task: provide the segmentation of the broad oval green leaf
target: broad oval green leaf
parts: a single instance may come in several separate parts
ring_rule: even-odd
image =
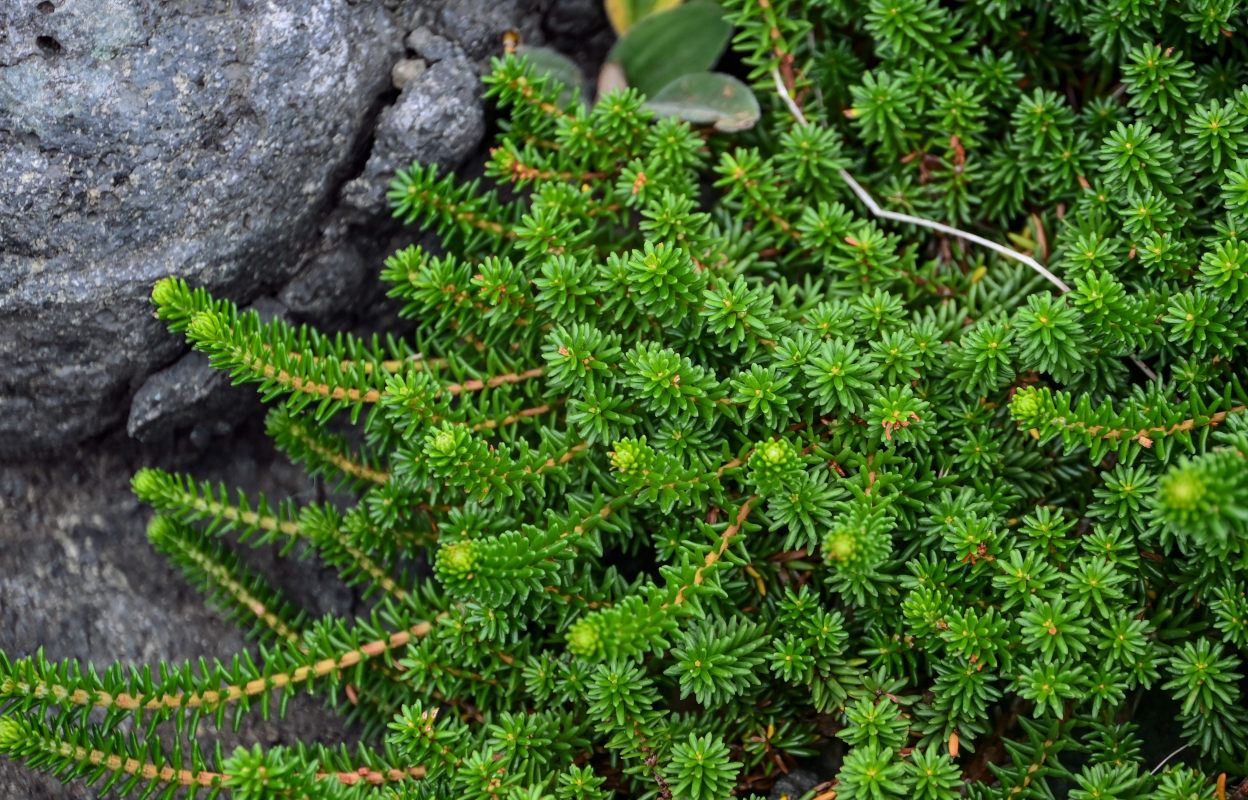
[[[713,124],[716,129],[727,132],[744,130],[753,126],[761,114],[759,103],[749,87],[734,77],[722,73],[702,72],[681,76],[666,86],[646,102],[645,107],[661,116],[674,116],[694,124]]]
[[[546,74],[563,84],[564,89],[560,94],[560,102],[565,105],[572,100],[574,90],[580,90],[582,97],[584,93],[584,77],[578,66],[566,56],[559,52],[547,47],[520,45],[516,48],[516,54],[527,59],[537,74]]]
[[[649,96],[654,95],[681,75],[708,71],[718,62],[732,35],[732,25],[725,20],[723,9],[712,0],[692,0],[673,9],[649,16],[637,23],[612,49],[606,60],[622,66],[629,85]]]

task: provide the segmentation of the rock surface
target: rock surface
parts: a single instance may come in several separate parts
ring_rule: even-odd
[[[293,495],[311,499],[317,488],[296,469],[275,458],[256,421],[248,422],[233,445],[188,457],[185,450],[129,447],[120,432],[104,443],[110,446],[77,452],[60,463],[0,463],[0,648],[13,658],[29,655],[42,646],[49,660],[74,659],[104,665],[114,662],[138,666],[228,656],[249,647],[237,628],[204,604],[204,599],[147,543],[144,531],[150,513],[128,492],[129,475],[144,465],[186,471],[201,479],[221,480],[278,497]],[[352,616],[364,606],[335,579],[333,572],[312,561],[278,559],[272,551],[243,549],[245,558],[271,578],[292,600],[317,616],[327,613]],[[323,709],[318,699],[301,694],[286,722],[250,716],[239,734],[225,733],[226,753],[238,744],[293,744],[299,734],[331,745],[351,736],[337,717]],[[67,785],[0,756],[0,799],[86,800],[97,796],[79,780]]]
[[[232,385],[228,373],[213,368],[205,354],[193,351],[184,355],[170,366],[159,370],[148,377],[132,400],[126,426],[128,435],[142,442],[174,442],[182,431],[186,433],[185,440],[194,449],[201,449],[232,432],[234,422],[242,418],[241,411],[249,409],[254,417],[264,413],[251,387]],[[265,321],[289,316],[287,307],[274,298],[262,297],[250,306]],[[308,283],[323,273],[313,272],[294,281],[286,287],[297,301],[306,291]]]
[[[343,201],[367,217],[379,217],[387,211],[385,191],[396,170],[411,165],[414,151],[424,153],[423,163],[458,165],[479,146],[484,134],[484,111],[480,103],[481,83],[472,63],[460,55],[435,62],[406,81],[397,102],[383,110],[377,122],[374,144],[363,173],[345,186]]]
[[[129,396],[152,368],[175,357],[182,346],[148,314],[147,296],[155,279],[172,273],[240,299],[290,279],[342,181],[353,171],[404,36],[381,9],[371,4],[349,5],[336,0],[308,0],[296,15],[280,3],[233,4],[108,0],[62,0],[56,3],[0,3],[0,220],[0,440],[0,456],[58,447],[100,432],[124,419]]]
[[[147,297],[154,280],[173,273],[245,304],[264,292],[298,295],[302,318],[322,321],[344,307],[307,294],[330,261],[353,277],[379,257],[393,227],[383,197],[394,168],[416,161],[454,168],[479,148],[485,126],[480,81],[506,30],[517,29],[528,42],[543,43],[546,18],[557,35],[586,48],[585,30],[568,28],[569,4],[560,0],[409,0],[381,3],[310,0],[293,11],[286,3],[152,0],[50,0],[0,4],[0,457],[55,452],[123,424],[135,393],[151,373],[176,361],[184,346],[151,318]],[[357,252],[339,258],[332,253],[345,246]],[[371,246],[352,243],[371,235]]]
[[[792,769],[776,781],[767,796],[768,800],[789,800],[800,797],[821,781],[817,773],[804,768],[798,767]]]

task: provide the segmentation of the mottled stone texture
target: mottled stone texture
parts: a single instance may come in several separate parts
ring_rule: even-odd
[[[244,296],[288,280],[299,265],[299,256],[359,155],[374,107],[380,102],[403,35],[379,7],[332,0],[308,0],[292,12],[285,3],[144,2],[133,0],[62,0],[56,4],[0,3],[0,220],[0,455],[52,448],[95,434],[124,420],[130,395],[147,372],[182,349],[148,314],[149,287],[159,277],[173,273],[230,296]]]
[[[10,0],[0,3],[0,459],[52,454],[130,421],[132,434],[182,428],[160,422],[151,387],[133,414],[131,402],[150,375],[178,360],[185,346],[151,317],[148,295],[155,280],[172,273],[245,305],[266,294],[288,305],[295,321],[334,325],[350,324],[353,312],[377,297],[376,273],[395,230],[383,195],[396,168],[417,161],[455,168],[480,150],[487,122],[479,80],[511,28],[531,44],[553,43],[591,67],[611,41],[597,0],[172,0]],[[205,409],[230,407],[201,391]]]
[[[342,201],[367,217],[385,214],[387,206],[385,192],[397,169],[412,164],[412,152],[419,148],[428,153],[427,163],[459,164],[476,148],[484,135],[484,114],[480,101],[480,80],[472,64],[460,54],[428,66],[406,82],[396,102],[383,110],[376,125],[374,145],[363,172],[345,187]]]
[[[259,490],[276,497],[295,495],[306,501],[317,499],[314,488],[297,469],[276,460],[254,421],[241,428],[249,435],[226,448],[209,449],[192,459],[186,446],[173,450],[127,448],[121,431],[98,445],[53,464],[14,464],[0,461],[0,649],[15,659],[43,647],[48,659],[140,666],[230,657],[244,649],[257,653],[237,628],[214,609],[147,543],[144,533],[149,511],[128,493],[128,477],[139,467],[157,465],[246,488],[252,497]],[[274,548],[251,550],[243,546],[240,554],[315,618],[327,613],[350,617],[366,610],[352,592],[343,588],[333,571],[314,560],[277,559]],[[263,720],[257,712],[247,716],[240,732],[217,732],[209,722],[200,728],[204,745],[220,737],[228,754],[237,746],[293,744],[301,737],[333,745],[359,734],[322,707],[323,699],[302,695],[293,702],[287,720]],[[99,795],[80,780],[67,784],[0,755],[0,800],[89,800]],[[254,412],[258,404],[253,397],[247,407]]]

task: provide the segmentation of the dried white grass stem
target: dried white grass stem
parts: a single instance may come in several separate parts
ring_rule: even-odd
[[[1130,354],[1128,357],[1139,370],[1151,381],[1159,381],[1159,379],[1155,372],[1149,368],[1136,354]]]
[[[934,221],[882,208],[850,173],[845,170],[839,170],[841,177],[862,202],[875,216],[919,226],[960,238],[1017,261],[1024,263],[1062,291],[1063,295],[1072,290],[1061,278],[1054,275],[1032,257],[977,235]],[[779,67],[771,67],[771,80],[775,81],[776,89],[796,120],[806,126],[806,115],[801,113],[801,106],[797,105],[781,79]],[[1132,352],[1131,362],[1152,381],[1157,381],[1157,373],[1153,371]]]
[[[855,194],[875,216],[915,225],[942,232],[985,247],[1006,257],[1023,263],[1054,285],[1064,294],[1071,292],[1071,287],[1034,259],[1029,256],[978,235],[957,229],[945,224],[882,208],[848,171],[840,169],[838,173]],[[787,90],[777,68],[773,68],[772,74],[778,93],[796,119],[802,124],[807,124],[807,119]],[[1129,358],[1141,372],[1154,382],[1158,380],[1157,375],[1133,353]]]
[[[1161,770],[1164,765],[1177,755],[1190,746],[1191,745],[1185,744],[1180,747],[1169,754],[1150,771],[1150,774],[1156,775]]]
[[[1064,293],[1070,292],[1071,288],[1046,268],[1030,257],[998,243],[972,233],[960,230],[945,224],[882,208],[848,171],[840,169],[839,174],[855,194],[875,216],[915,225],[942,232],[985,247],[1006,257],[1021,262],[1042,276]],[[792,98],[783,83],[778,68],[773,68],[772,75],[778,92],[796,119],[803,124],[808,123],[800,108]]]

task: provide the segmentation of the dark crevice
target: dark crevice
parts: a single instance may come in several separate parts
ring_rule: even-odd
[[[322,224],[332,221],[336,215],[341,215],[347,222],[338,233],[342,241],[362,242],[361,236],[370,237],[378,233],[379,228],[384,232],[393,229],[394,224],[388,216],[379,219],[361,218],[358,211],[344,206],[344,190],[350,182],[363,176],[376,144],[379,120],[382,112],[396,104],[402,91],[389,84],[386,89],[377,95],[364,116],[364,120],[349,156],[334,177],[325,201],[326,205],[321,214]]]
[[[323,222],[334,215],[343,204],[343,191],[347,184],[363,175],[376,141],[378,121],[382,112],[397,103],[400,95],[400,89],[392,87],[378,94],[364,116],[364,121],[349,157],[333,178],[325,199],[326,206],[319,215]],[[349,238],[353,238],[355,231],[351,231]]]
[[[35,43],[42,53],[46,56],[51,57],[59,55],[63,52],[63,47],[55,38],[51,36],[44,35],[36,37]]]
[[[365,281],[370,285],[363,290],[353,308],[340,309],[343,317],[338,323],[348,322],[345,329],[353,329],[385,295],[380,280],[380,261],[386,256],[390,239],[401,227],[400,223],[386,214],[375,217],[361,215],[359,211],[344,202],[344,191],[349,183],[364,175],[376,142],[378,125],[381,113],[398,102],[401,90],[388,86],[386,90],[378,93],[365,114],[348,156],[332,176],[313,227],[319,239],[315,246],[305,250],[302,263],[292,279],[297,278],[305,265],[319,255],[347,247],[354,248],[371,268]],[[274,297],[281,292],[281,286],[273,288]]]

